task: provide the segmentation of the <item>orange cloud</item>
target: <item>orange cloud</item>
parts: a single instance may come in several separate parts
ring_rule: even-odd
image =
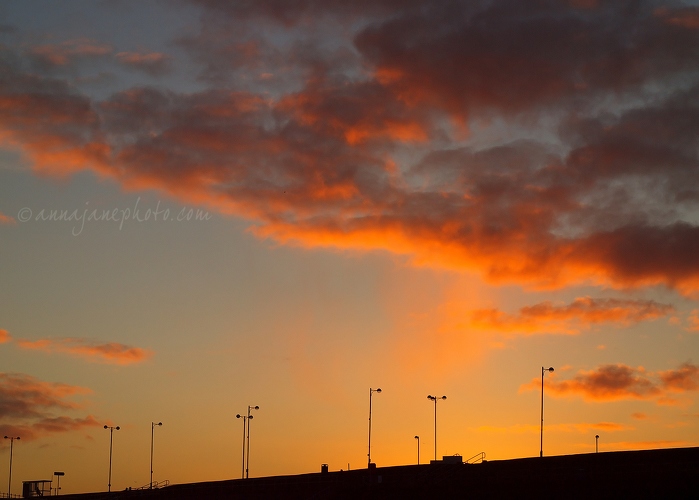
[[[678,404],[669,394],[696,391],[699,387],[699,367],[690,363],[686,363],[676,370],[670,370],[651,373],[641,367],[633,368],[622,364],[601,366],[594,370],[588,371],[581,371],[571,379],[559,381],[552,377],[545,382],[547,394],[560,397],[579,396],[586,400],[600,402],[632,399],[649,400],[655,400],[657,404]],[[540,379],[536,378],[520,387],[520,392],[540,389]]]
[[[690,363],[685,363],[678,368],[680,369],[663,371],[659,372],[659,376],[665,388],[674,392],[681,392],[694,391],[699,389],[699,367]]]
[[[12,225],[16,224],[16,220],[14,217],[6,215],[0,212],[0,224]]]
[[[420,10],[371,8],[380,17],[347,29],[341,50],[329,54],[320,47],[282,49],[263,36],[239,39],[232,29],[223,43],[204,29],[200,38],[182,41],[215,76],[205,91],[186,93],[154,88],[127,88],[100,101],[81,93],[70,81],[27,70],[17,57],[3,57],[0,90],[0,142],[21,150],[37,172],[60,176],[88,169],[129,189],[160,189],[188,203],[196,203],[251,221],[254,234],[285,244],[389,251],[414,265],[473,271],[494,284],[511,283],[542,289],[583,283],[621,288],[663,285],[691,294],[699,292],[699,226],[686,220],[699,194],[694,180],[699,109],[691,92],[668,86],[650,104],[636,94],[656,82],[684,78],[694,62],[694,30],[680,29],[666,19],[692,19],[687,10],[666,8],[661,16],[640,8],[631,13],[612,2],[603,8],[571,9],[569,2],[522,3],[500,0],[470,5],[457,16],[441,1],[421,5]],[[333,3],[301,13],[286,6],[240,8],[252,18],[295,23],[302,17],[312,29],[322,23],[315,15],[345,9]],[[110,53],[110,48],[85,39],[34,50],[56,67],[78,58]],[[225,80],[242,68],[254,75],[274,67],[274,91],[246,87],[238,76]],[[554,306],[548,328],[571,332],[594,322],[591,311],[566,320]],[[166,59],[162,55],[120,52],[115,61],[152,68]],[[635,105],[608,113],[593,112],[607,95],[620,96]],[[483,321],[529,328],[522,311],[514,318],[497,313]],[[482,131],[470,146],[450,124],[465,130],[474,125]],[[636,27],[630,40],[624,29],[609,30],[613,24]],[[240,10],[219,6],[225,16]],[[387,157],[398,166],[388,173]],[[593,1],[572,2],[592,7]],[[636,321],[630,316],[615,321]]]
[[[470,324],[472,328],[483,330],[520,334],[554,333],[575,334],[593,325],[604,323],[616,323],[623,326],[656,319],[671,314],[674,310],[673,306],[650,301],[609,299],[595,299],[588,297],[576,298],[572,303],[557,305],[547,302],[521,308],[518,314],[511,315],[496,309],[484,309],[472,311],[470,315]]]
[[[687,7],[685,8],[671,10],[666,8],[660,8],[655,10],[655,15],[663,19],[665,23],[678,26],[689,29],[699,29],[699,8],[695,7]]]
[[[699,309],[695,309],[691,311],[691,312],[688,318],[688,325],[686,329],[688,331],[695,332],[699,332]]]
[[[30,51],[30,55],[42,63],[52,66],[65,66],[69,64],[76,58],[102,56],[112,53],[112,47],[86,38],[68,40],[58,44],[35,46]]]
[[[89,394],[91,391],[87,388],[60,383],[42,381],[29,375],[18,373],[0,373],[0,423],[0,435],[18,435],[24,440],[33,440],[49,434],[68,432],[100,425],[92,415],[80,418],[63,415],[55,416],[55,412],[66,413],[80,409],[82,405],[70,399],[76,396]]]
[[[115,56],[121,64],[131,68],[140,70],[155,76],[167,73],[170,69],[171,59],[168,55],[161,53],[148,53],[126,52],[118,52]]]
[[[12,340],[12,338],[8,331],[3,329],[0,329],[0,344],[8,342]]]
[[[150,358],[153,354],[151,351],[118,343],[98,343],[86,339],[74,338],[65,338],[61,339],[45,339],[33,341],[21,340],[17,341],[18,346],[24,349],[32,349],[47,352],[61,352],[86,358],[91,361],[111,364],[126,365],[142,362]]]
[[[90,390],[82,387],[59,383],[45,382],[28,375],[13,373],[0,373],[0,416],[4,418],[29,418],[41,415],[44,410],[55,408],[65,410],[80,408],[77,404],[66,399],[72,396],[90,393]]]

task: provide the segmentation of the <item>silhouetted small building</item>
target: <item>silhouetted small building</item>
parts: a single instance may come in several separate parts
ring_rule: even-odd
[[[51,480],[35,480],[31,481],[23,481],[22,496],[24,498],[40,497],[47,496],[51,496]]]

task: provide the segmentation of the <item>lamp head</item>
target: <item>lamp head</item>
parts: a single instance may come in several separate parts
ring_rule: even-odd
[[[416,439],[419,439],[419,436],[417,435],[413,437]]]
[[[447,398],[444,394],[441,398],[442,400],[446,400]]]
[[[426,397],[430,400],[434,400],[437,398],[431,395],[429,395]]]
[[[117,430],[120,430],[120,427],[118,426],[117,425],[115,429]]]
[[[553,367],[549,367],[548,370],[550,372],[554,372],[554,368]]]
[[[253,419],[254,417],[255,416],[252,415],[248,416],[248,419]]]
[[[236,414],[236,418],[241,418],[241,415],[240,414]]]
[[[162,422],[160,422],[156,425],[161,426],[163,425]]]
[[[382,392],[381,388],[377,388],[376,391],[377,393],[381,393]]]
[[[104,425],[104,429],[107,429],[109,427],[106,425]]]
[[[253,409],[258,410],[259,408],[259,406],[257,405],[253,407],[255,408]]]

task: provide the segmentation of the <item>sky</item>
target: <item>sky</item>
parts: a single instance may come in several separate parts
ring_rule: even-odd
[[[13,445],[12,493],[20,493],[21,481],[49,479],[62,470],[61,493],[102,491],[108,488],[110,434],[105,425],[121,427],[113,435],[112,490],[149,484],[152,435],[154,480],[184,483],[241,477],[244,415],[252,405],[249,475],[255,477],[367,467],[369,410],[371,400],[371,459],[379,466],[403,465],[459,453],[465,460],[484,451],[489,461],[540,455],[542,367],[555,367],[544,375],[544,455],[573,454],[608,451],[699,446],[699,6],[696,2],[600,0],[291,1],[155,0],[11,0],[0,3],[0,435],[20,437]],[[0,492],[9,484],[10,439],[0,441]]]

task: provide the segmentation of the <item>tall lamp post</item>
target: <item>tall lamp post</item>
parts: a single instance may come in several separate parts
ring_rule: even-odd
[[[417,463],[419,466],[420,462],[420,439],[418,435],[414,436],[414,437],[417,441]]]
[[[11,496],[11,486],[12,472],[13,450],[13,444],[14,440],[20,440],[19,436],[15,437],[11,437],[6,435],[5,434],[4,439],[10,439],[11,441],[11,449],[9,465],[9,469],[8,490],[8,498],[12,497]]]
[[[154,440],[154,427],[157,426],[162,426],[162,422],[157,422],[159,423],[152,422],[151,444],[150,465],[150,485],[149,489],[152,489],[153,485],[153,460]]]
[[[236,414],[236,418],[243,418],[243,427],[242,450],[242,462],[241,479],[245,479],[245,466],[246,432],[246,422],[248,417],[246,415]],[[252,418],[252,415],[249,417]]]
[[[104,425],[104,429],[110,429],[110,441],[109,464],[109,473],[108,492],[112,491],[111,490],[112,463],[113,440],[113,430],[120,430],[120,426],[112,426]]]
[[[258,410],[259,406],[255,405],[254,407],[249,405],[247,415],[248,420],[247,425],[247,454],[245,474],[246,479],[249,478],[249,466],[250,444],[250,421],[253,417],[250,412],[254,409],[254,410]]]
[[[552,367],[546,368],[542,366],[541,370],[541,413],[540,448],[540,457],[543,457],[543,439],[544,411],[544,374],[547,372],[553,372],[554,368]]]
[[[371,427],[372,405],[372,396],[374,392],[380,393],[383,391],[379,388],[375,389],[370,388],[370,396],[369,415],[369,419],[368,442],[368,468],[371,464]]]
[[[596,435],[595,437],[596,441],[596,445],[595,443],[596,449],[596,453],[598,453],[598,445],[599,435]]]
[[[440,397],[429,395],[426,397],[430,400],[434,401],[434,460],[437,461],[437,400],[445,400],[448,398],[444,395]]]

